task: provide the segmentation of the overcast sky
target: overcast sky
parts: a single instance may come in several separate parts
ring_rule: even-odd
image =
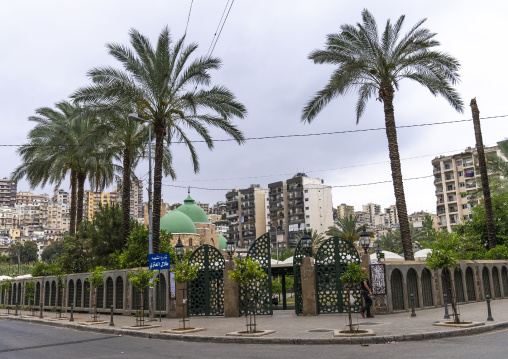
[[[384,127],[383,107],[379,101],[371,100],[360,123],[356,126],[354,94],[336,99],[309,125],[300,123],[301,110],[310,97],[324,86],[334,66],[314,65],[307,57],[312,50],[323,47],[327,34],[339,32],[340,25],[360,22],[362,8],[370,9],[381,29],[389,18],[393,21],[406,14],[404,33],[421,18],[428,18],[424,26],[437,33],[436,39],[441,42],[440,50],[450,53],[461,62],[461,83],[456,86],[466,105],[463,114],[458,113],[442,98],[435,98],[427,90],[406,80],[395,95],[395,113],[397,126],[471,119],[470,99],[476,96],[482,117],[507,115],[506,18],[508,2],[489,0],[481,1],[350,1],[244,0],[234,2],[213,54],[223,60],[223,68],[212,73],[212,83],[227,86],[248,109],[248,118],[236,122],[247,138],[268,136],[361,130]],[[175,40],[185,33],[191,0],[167,1],[76,1],[5,1],[0,1],[0,145],[23,144],[32,125],[27,119],[37,107],[49,106],[66,99],[76,89],[89,83],[85,73],[93,67],[107,65],[120,66],[106,53],[105,43],[128,44],[128,30],[135,28],[155,41],[162,28],[168,24]],[[212,153],[202,144],[197,145],[201,167],[200,174],[193,174],[189,153],[182,147],[173,147],[177,180],[164,179],[163,200],[169,203],[182,202],[187,194],[186,186],[191,186],[191,194],[198,201],[212,203],[225,199],[227,189],[259,184],[266,189],[269,183],[287,179],[302,171],[311,177],[323,178],[326,184],[333,186],[333,204],[347,203],[361,210],[361,205],[372,201],[386,207],[395,203],[392,183],[353,187],[337,187],[391,180],[387,143],[384,130],[354,133],[247,141],[242,147],[232,142],[217,142]],[[472,121],[453,124],[398,129],[398,136],[403,175],[405,179],[432,175],[431,159],[441,154],[450,154],[475,145]],[[187,42],[199,43],[198,56],[206,55],[228,0],[194,0],[187,30]],[[436,211],[433,177],[404,181],[408,211]],[[508,136],[508,117],[482,120],[483,139],[486,145],[492,145]],[[20,162],[15,147],[1,146],[0,177],[8,177]],[[146,180],[148,167],[145,161],[136,170],[136,174]],[[53,187],[33,189],[37,193],[52,193]],[[29,190],[28,183],[20,181],[18,191]],[[222,133],[213,131],[214,139],[226,139]],[[69,190],[68,181],[63,188]]]

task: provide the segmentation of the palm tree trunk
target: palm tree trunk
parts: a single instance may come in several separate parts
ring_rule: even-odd
[[[389,152],[394,190],[397,212],[401,234],[402,243],[405,260],[414,260],[409,224],[403,184],[401,167],[398,146],[393,103],[394,91],[391,84],[382,84],[379,92],[384,104],[385,121],[386,133],[388,141]]]
[[[164,138],[166,134],[164,123],[160,122],[155,125],[155,146],[154,169],[154,185],[153,198],[152,221],[153,243],[153,253],[159,253],[159,237],[160,229],[161,207],[162,172],[163,149],[164,143]]]
[[[472,112],[478,157],[484,201],[485,207],[487,227],[488,241],[489,249],[494,248],[497,244],[496,230],[494,221],[494,217],[492,207],[491,197],[486,164],[479,115],[479,110],[476,102],[476,98],[471,100],[470,104]]]
[[[123,155],[123,163],[122,196],[123,223],[123,231],[122,229],[123,237],[124,245],[125,245],[130,234],[130,196],[131,186],[130,175],[131,169],[130,152],[129,148],[125,147]]]
[[[77,176],[78,187],[77,198],[77,207],[76,214],[77,212],[76,227],[76,232],[79,228],[79,226],[83,219],[84,196],[84,185],[86,177],[86,173],[84,173],[80,171],[78,171]]]
[[[70,214],[70,220],[69,235],[74,236],[76,232],[76,199],[77,177],[77,173],[75,170],[71,170],[71,193]]]

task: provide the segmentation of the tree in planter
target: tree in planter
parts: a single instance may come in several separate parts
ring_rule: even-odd
[[[61,319],[62,311],[63,313],[64,300],[63,295],[65,286],[64,278],[65,274],[57,274],[56,277],[57,286],[57,290],[59,298],[61,298],[60,302],[61,304],[59,309],[58,310],[58,315]]]
[[[10,279],[5,279],[7,280],[3,280],[0,286],[0,292],[1,292],[5,291],[5,302],[9,303],[8,302],[10,301],[8,299],[12,290],[12,280]],[[7,305],[7,309],[10,309],[9,305],[8,303]]]
[[[190,256],[189,252],[180,260],[176,259],[175,266],[173,270],[174,275],[174,279],[176,283],[183,284],[196,279],[198,274],[199,264],[191,265],[188,261]],[[184,307],[182,311],[182,317],[183,329],[185,329],[185,323],[186,313],[185,306],[187,302],[186,293],[183,296],[183,303]],[[177,258],[176,255],[172,255],[170,250],[170,258]]]
[[[36,286],[35,282],[27,282],[25,285],[25,297],[28,301],[29,309],[32,313],[32,316],[34,313],[33,303],[35,296],[35,286]]]
[[[340,279],[343,284],[346,291],[346,297],[348,309],[348,318],[349,322],[348,326],[351,333],[355,332],[355,329],[353,328],[351,312],[351,291],[354,286],[358,286],[367,276],[363,271],[359,264],[355,263],[350,263],[347,268],[347,270],[341,275]]]
[[[138,315],[138,312],[136,312],[136,316],[142,318],[141,323],[145,322],[144,321],[144,293],[149,287],[157,285],[158,278],[153,279],[153,271],[149,269],[144,270],[140,267],[137,271],[128,273],[128,277],[131,283],[136,290],[141,293],[141,310]]]
[[[93,321],[97,321],[97,291],[100,286],[103,285],[104,281],[104,277],[103,273],[106,269],[103,267],[98,266],[95,269],[91,274],[90,278],[86,279],[90,284],[92,286],[88,289],[93,291],[93,297],[92,301],[94,306],[94,310]]]
[[[246,286],[253,281],[258,281],[267,276],[264,270],[260,268],[259,262],[253,261],[251,257],[244,260],[241,258],[235,258],[235,262],[236,266],[234,271],[229,271],[229,279],[231,280],[239,286]],[[247,333],[256,333],[255,323],[255,307],[257,304],[257,294],[247,290],[248,302],[249,304],[246,311],[246,316],[249,315],[249,320],[247,323]]]
[[[450,275],[450,286],[451,287],[447,288],[448,294],[447,294],[451,305],[454,319],[454,323],[459,324],[460,322],[458,311],[457,311],[453,286],[452,278],[453,271],[450,271],[451,267],[453,269],[458,266],[458,253],[452,248],[434,248],[432,252],[428,254],[427,259],[428,268],[433,270],[442,269],[442,277],[444,277],[444,271],[449,271]]]

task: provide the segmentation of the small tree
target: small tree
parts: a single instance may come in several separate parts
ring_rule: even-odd
[[[349,332],[354,332],[352,321],[351,310],[351,290],[360,283],[368,277],[363,271],[359,264],[355,263],[350,263],[347,268],[347,270],[341,275],[340,279],[343,284],[346,291],[346,298],[348,310],[349,328]]]
[[[188,261],[189,255],[187,255],[180,261],[176,260],[174,270],[173,268],[174,278],[175,282],[182,284],[196,279],[198,274],[199,264],[191,265]],[[182,313],[182,319],[183,327],[185,330],[185,323],[186,311],[184,306]],[[183,304],[185,305],[187,301],[186,294],[183,294]],[[176,258],[176,256],[172,256],[172,258]]]
[[[154,279],[153,276],[153,271],[149,269],[144,270],[140,267],[137,271],[128,273],[128,277],[131,283],[136,290],[141,293],[141,308],[140,317],[144,319],[144,292],[149,288],[156,285],[158,278]]]
[[[4,279],[0,285],[0,291],[5,291],[5,296],[8,298],[9,298],[12,288],[12,279]],[[8,299],[5,301],[8,302]],[[8,306],[7,308],[9,308]]]
[[[28,304],[33,315],[33,306],[32,306],[35,296],[35,286],[36,286],[35,282],[27,282],[25,285],[25,297],[28,301]]]
[[[230,281],[231,280],[239,286],[245,286],[247,290],[246,293],[249,305],[247,306],[246,315],[249,314],[249,321],[247,324],[247,332],[252,333],[256,332],[255,324],[253,329],[253,322],[255,323],[255,307],[257,304],[257,296],[249,289],[248,284],[254,281],[258,281],[267,276],[264,270],[260,268],[259,262],[253,261],[252,258],[246,258],[246,260],[239,258],[235,258],[235,262],[236,266],[234,270],[228,272]]]
[[[86,279],[90,284],[92,288],[89,288],[89,290],[93,290],[92,296],[93,295],[92,301],[94,306],[94,312],[93,321],[97,321],[97,292],[99,287],[103,285],[104,281],[103,271],[107,270],[103,267],[98,266],[95,269],[91,274],[90,278]]]

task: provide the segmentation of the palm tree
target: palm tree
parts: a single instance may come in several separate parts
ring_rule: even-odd
[[[339,217],[335,223],[335,226],[329,227],[325,234],[331,237],[341,237],[347,240],[352,243],[359,239],[359,234],[362,230],[362,227],[358,225],[358,216],[356,215],[349,214],[342,217]]]
[[[214,86],[209,89],[197,89],[198,85],[210,86],[210,70],[218,69],[221,65],[220,59],[208,57],[195,59],[191,63],[189,58],[197,50],[197,44],[184,45],[185,35],[174,44],[171,38],[169,28],[165,27],[160,34],[155,49],[147,38],[134,29],[130,29],[130,41],[134,51],[122,45],[108,44],[109,53],[123,65],[124,71],[107,66],[93,69],[88,72],[93,84],[76,91],[72,97],[79,101],[84,101],[88,105],[99,109],[112,108],[123,109],[135,106],[137,113],[151,124],[155,137],[153,212],[153,252],[158,253],[164,144],[170,147],[175,143],[182,143],[189,149],[194,171],[199,172],[198,157],[194,146],[187,133],[187,128],[194,130],[204,141],[209,149],[213,149],[213,141],[207,127],[217,127],[233,137],[240,145],[244,140],[243,134],[231,122],[234,117],[243,118],[246,114],[246,109],[241,103],[237,102],[233,93],[223,86]],[[204,113],[207,109],[210,113]]]
[[[357,123],[364,112],[368,98],[374,96],[382,102],[384,107],[386,135],[387,135],[394,191],[402,236],[405,258],[411,260],[413,256],[398,147],[393,101],[395,92],[398,88],[400,80],[407,78],[415,81],[425,87],[435,96],[441,95],[459,112],[463,112],[463,101],[452,86],[459,81],[458,70],[460,66],[458,61],[447,54],[432,49],[440,44],[434,38],[436,34],[420,27],[426,20],[421,20],[414,25],[406,35],[399,39],[400,33],[405,17],[401,16],[394,25],[388,20],[380,38],[375,20],[366,8],[362,13],[362,24],[353,25],[341,25],[341,33],[328,35],[326,50],[314,50],[308,57],[317,64],[332,64],[337,66],[327,85],[312,98],[303,110],[301,121],[310,123],[331,100],[340,95],[344,95],[351,91],[358,91],[359,96],[356,106]]]

